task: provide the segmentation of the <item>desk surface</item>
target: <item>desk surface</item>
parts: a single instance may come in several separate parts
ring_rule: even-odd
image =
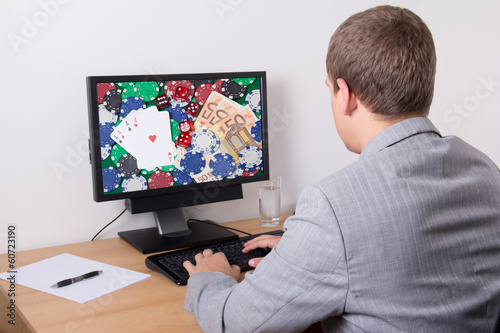
[[[67,253],[144,273],[151,274],[151,277],[137,283],[83,304],[78,303],[22,286],[16,285],[15,305],[16,303],[16,327],[7,323],[6,309],[8,305],[7,291],[10,284],[6,281],[0,280],[1,291],[0,332],[48,332],[52,333],[73,332],[77,333],[96,332],[202,332],[196,320],[195,316],[182,309],[186,287],[176,285],[158,272],[150,270],[145,266],[145,258],[149,255],[144,255],[120,238],[99,240],[19,252],[16,255],[16,267],[21,267],[63,253]],[[287,215],[282,215],[281,226],[274,228],[266,228],[260,227],[258,219],[251,219],[224,223],[225,226],[238,228],[253,234],[281,228]],[[0,256],[1,268],[7,263],[7,254]]]

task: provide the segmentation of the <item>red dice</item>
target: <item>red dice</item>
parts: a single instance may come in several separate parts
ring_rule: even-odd
[[[163,109],[169,106],[169,102],[166,95],[163,94],[156,97],[156,103],[158,107],[158,109]]]
[[[190,135],[187,133],[181,133],[178,138],[176,142],[176,146],[179,147],[185,148],[189,147],[191,139],[191,135]]]
[[[182,86],[178,86],[176,89],[175,95],[180,98],[184,99],[188,96],[189,90],[187,87]]]
[[[191,121],[187,120],[185,121],[184,121],[179,124],[179,128],[182,133],[188,133],[192,131],[193,130],[193,126]]]
[[[200,110],[200,106],[194,102],[188,102],[190,103],[186,106],[185,111],[186,112],[192,116],[195,117],[199,111]]]

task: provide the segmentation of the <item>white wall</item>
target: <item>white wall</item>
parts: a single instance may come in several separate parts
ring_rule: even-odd
[[[87,149],[88,127],[85,76],[106,75],[264,70],[268,72],[269,117],[273,134],[270,148],[272,175],[283,174],[283,211],[292,212],[302,188],[356,160],[357,156],[347,151],[337,136],[330,111],[328,90],[325,84],[325,57],[328,40],[337,26],[352,13],[380,4],[395,4],[412,9],[427,22],[434,34],[438,55],[436,91],[431,118],[444,134],[459,135],[486,153],[499,165],[500,89],[500,3],[496,1],[372,1],[208,0],[176,1],[166,0],[132,1],[8,0],[0,3],[2,66],[0,86],[1,123],[0,252],[6,252],[7,224],[17,224],[17,249],[29,249],[90,240],[95,233],[123,209],[123,202],[94,203],[91,191],[91,175]],[[220,222],[258,216],[257,184],[244,185],[245,199],[188,209],[188,216],[211,219]],[[133,215],[126,213],[101,236],[114,237],[118,231],[155,225],[151,214]],[[64,173],[54,171],[54,165],[65,166]]]

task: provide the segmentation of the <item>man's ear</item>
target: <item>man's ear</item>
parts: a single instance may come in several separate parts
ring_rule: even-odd
[[[336,81],[336,82],[339,87],[342,99],[342,111],[341,109],[342,114],[346,116],[350,116],[352,113],[357,107],[357,100],[356,96],[353,95],[344,79],[340,78],[339,77]]]

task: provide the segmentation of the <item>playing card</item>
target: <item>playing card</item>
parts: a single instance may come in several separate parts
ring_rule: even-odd
[[[159,112],[156,107],[152,107],[132,113],[124,120],[132,130],[128,134],[124,148],[134,156],[137,160],[138,167],[141,169],[146,169],[150,170],[156,167],[173,164],[175,152],[175,146],[172,141],[170,125],[170,117],[168,111]]]

